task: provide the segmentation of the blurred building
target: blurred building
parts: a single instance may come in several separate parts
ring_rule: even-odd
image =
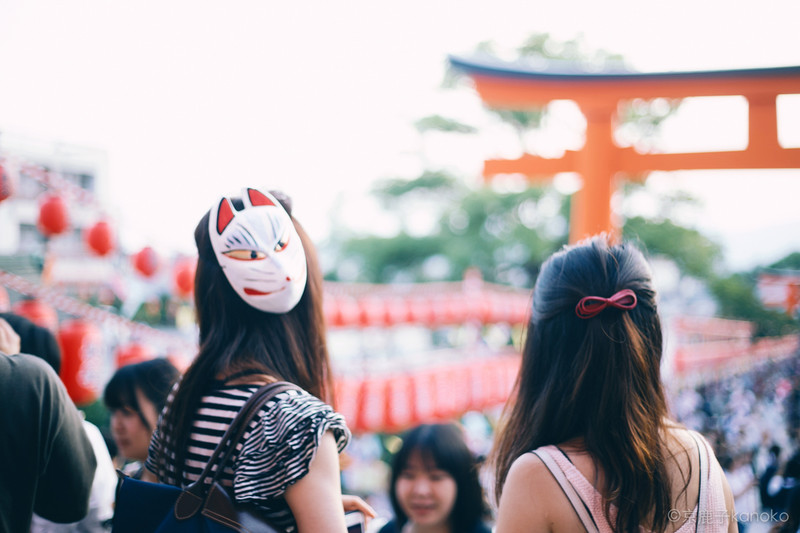
[[[3,134],[0,138],[0,163],[14,184],[11,196],[0,203],[0,269],[29,279],[71,288],[112,285],[114,270],[111,260],[94,255],[86,246],[84,236],[85,230],[104,216],[101,200],[108,178],[108,159],[105,151],[89,147]],[[70,226],[61,234],[46,237],[37,225],[40,213],[40,203],[46,194],[56,194],[66,202]]]

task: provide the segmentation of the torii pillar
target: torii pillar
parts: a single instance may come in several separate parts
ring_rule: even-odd
[[[515,109],[541,107],[556,99],[574,100],[585,116],[587,125],[585,146],[579,151],[567,151],[561,158],[549,159],[527,154],[516,160],[487,160],[484,165],[484,177],[489,181],[499,174],[520,173],[533,180],[560,172],[577,172],[582,176],[583,186],[573,197],[570,225],[570,243],[604,231],[618,236],[619,229],[612,218],[611,197],[616,187],[617,173],[643,174],[653,170],[748,169],[800,168],[800,148],[782,148],[778,143],[776,101],[778,94],[800,94],[800,66],[739,70],[649,73],[575,71],[555,73],[504,62],[467,59],[450,56],[450,63],[470,76],[479,95],[489,107]],[[737,151],[655,154],[641,154],[630,148],[620,148],[613,142],[613,126],[619,103],[624,100],[732,95],[743,95],[749,103],[749,141],[746,149]]]

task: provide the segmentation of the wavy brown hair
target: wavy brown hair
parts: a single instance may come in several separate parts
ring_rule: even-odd
[[[638,531],[639,524],[646,520],[654,531],[665,531],[671,500],[666,465],[668,454],[664,441],[667,406],[660,376],[662,352],[662,333],[649,266],[641,252],[631,244],[612,245],[606,236],[599,236],[556,253],[544,263],[534,288],[531,317],[523,349],[521,366],[513,393],[507,404],[492,456],[496,477],[495,493],[498,500],[512,463],[523,454],[544,445],[557,445],[573,439],[581,439],[585,448],[603,473],[604,487],[598,487],[603,496],[605,516],[616,532]],[[636,308],[626,311],[608,307],[594,318],[582,319],[575,314],[576,303],[585,296],[609,297],[623,289],[633,289],[638,301]],[[619,509],[615,520],[611,520],[611,504]]]
[[[306,256],[308,274],[306,287],[298,304],[287,313],[277,314],[260,311],[245,303],[232,288],[218,262],[209,237],[209,211],[204,215],[195,229],[195,240],[198,251],[198,263],[195,277],[194,296],[197,322],[199,327],[199,352],[181,380],[160,426],[166,433],[158,463],[160,479],[166,475],[164,447],[175,453],[176,477],[181,480],[187,445],[193,422],[193,415],[203,395],[209,391],[215,378],[249,370],[259,371],[284,381],[294,383],[324,401],[332,402],[332,378],[326,341],[322,302],[323,284],[321,271],[313,244],[299,223],[291,216],[292,208],[289,198],[277,191],[270,191],[288,212],[300,237]],[[236,209],[242,209],[241,198],[230,198]]]

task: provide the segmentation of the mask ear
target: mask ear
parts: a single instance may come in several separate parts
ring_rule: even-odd
[[[252,206],[276,206],[275,202],[269,197],[257,190],[256,189],[248,188],[247,193],[248,198]]]
[[[228,198],[221,198],[217,215],[216,227],[218,234],[222,234],[225,229],[234,218],[233,206]]]

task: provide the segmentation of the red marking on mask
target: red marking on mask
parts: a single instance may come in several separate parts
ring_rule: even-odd
[[[274,206],[275,204],[272,200],[258,190],[248,188],[247,191],[250,202],[253,206]]]
[[[225,229],[234,218],[233,210],[229,200],[227,198],[223,198],[220,202],[218,212],[216,225],[218,233],[221,235]]]

